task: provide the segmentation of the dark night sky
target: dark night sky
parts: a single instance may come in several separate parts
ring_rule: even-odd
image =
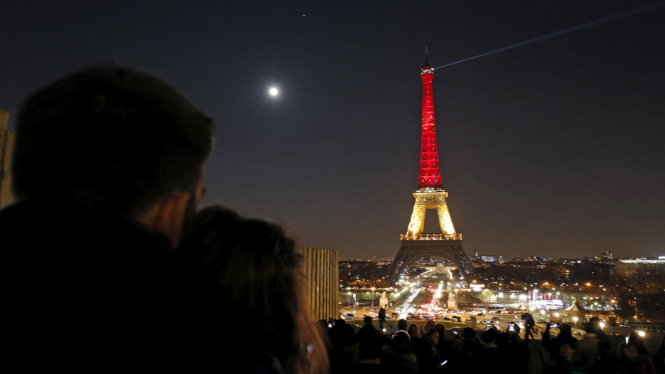
[[[0,108],[10,111],[10,127],[15,127],[15,114],[22,100],[41,86],[70,71],[95,63],[128,64],[163,76],[218,122],[216,150],[206,169],[208,191],[204,204],[224,204],[245,214],[266,218],[284,226],[303,245],[335,249],[344,257],[394,256],[399,247],[399,234],[406,232],[417,184],[420,134],[421,83],[418,72],[424,61],[424,46],[429,44],[431,64],[438,66],[661,1],[567,0],[511,1],[261,1],[90,1],[9,1],[2,5],[0,27]],[[464,234],[465,251],[516,257],[535,255],[551,257],[591,256],[608,249],[620,256],[654,256],[665,252],[665,6],[530,45],[437,70],[433,85],[443,186],[450,194],[448,202],[456,230]],[[283,93],[276,101],[266,94],[272,83]],[[429,220],[426,231],[436,226]]]

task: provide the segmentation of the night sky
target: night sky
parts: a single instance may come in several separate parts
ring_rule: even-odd
[[[466,253],[500,254],[507,258],[528,256],[569,257],[592,256],[609,249],[619,256],[656,256],[665,252],[665,2],[597,0],[479,1],[212,1],[27,1],[5,1],[0,12],[0,108],[10,112],[10,128],[14,128],[18,106],[28,95],[58,77],[91,64],[113,63],[130,65],[160,75],[182,91],[217,123],[216,149],[206,168],[208,194],[203,204],[223,204],[247,215],[265,218],[281,225],[302,245],[339,250],[341,257],[395,256],[409,221],[418,182],[422,88],[419,74],[427,44],[432,66],[439,66],[603,18],[655,4],[662,5],[648,11],[522,47],[436,70],[434,81],[434,99],[443,185],[456,231],[463,233]],[[426,232],[439,232],[433,213],[426,223]],[[272,84],[282,92],[274,99],[266,93]]]

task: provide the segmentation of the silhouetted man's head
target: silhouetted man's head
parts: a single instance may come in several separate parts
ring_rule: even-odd
[[[481,334],[481,335],[480,339],[484,346],[487,347],[492,345],[495,343],[495,339],[494,334],[490,331],[486,331]]]
[[[398,330],[402,330],[406,331],[407,329],[408,324],[407,320],[404,319],[400,319],[398,322]]]
[[[158,204],[165,200],[173,205],[182,205],[185,195],[177,192],[194,194],[201,178],[202,166],[212,148],[212,120],[204,115],[181,94],[158,78],[129,68],[96,67],[72,74],[49,85],[28,98],[19,112],[15,153],[13,185],[15,194],[20,200],[35,199],[75,201],[84,205],[139,220],[150,226],[159,209]]]
[[[465,339],[474,339],[475,337],[475,330],[469,327],[465,327],[463,331],[462,336]]]
[[[365,316],[363,319],[364,323],[367,324],[372,324],[372,317],[370,316]]]

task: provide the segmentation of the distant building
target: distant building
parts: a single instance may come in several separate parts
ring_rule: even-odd
[[[645,271],[652,270],[665,270],[665,256],[660,256],[657,258],[642,258],[624,259],[620,259],[615,263],[614,270],[615,277],[623,278],[634,276],[641,270]]]
[[[481,255],[480,257],[480,261],[485,262],[504,262],[503,257],[500,255]]]

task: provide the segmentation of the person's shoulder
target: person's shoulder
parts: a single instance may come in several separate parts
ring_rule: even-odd
[[[372,324],[368,324],[370,323],[363,325],[360,329],[358,333],[363,332],[365,333],[370,332],[374,332],[379,330]]]
[[[137,279],[136,276],[153,279],[155,274],[146,274],[154,270],[160,272],[159,279],[163,278],[165,269],[173,267],[173,257],[168,241],[139,224],[123,217],[92,210],[75,203],[61,202],[28,201],[7,208],[0,213],[0,234],[6,259],[18,267],[30,265],[48,272],[55,272],[58,279],[85,273],[88,280],[99,279],[115,274],[124,279]]]
[[[502,351],[497,347],[488,347],[490,348],[485,348],[479,351],[483,356],[493,358],[499,358],[503,356],[504,356],[504,352]]]
[[[66,244],[67,249],[75,247],[77,242],[84,241],[89,242],[85,238],[89,232],[88,228],[83,226],[90,223],[90,220],[78,220],[77,207],[64,204],[55,204],[48,202],[27,201],[15,204],[0,211],[0,235],[5,256],[9,256],[9,262],[13,258],[20,261],[22,257],[28,256],[34,261],[52,257],[59,252],[54,250],[55,243]]]
[[[411,353],[408,353],[400,356],[404,359],[412,363],[416,363],[417,365],[417,357],[413,352],[409,352]]]

